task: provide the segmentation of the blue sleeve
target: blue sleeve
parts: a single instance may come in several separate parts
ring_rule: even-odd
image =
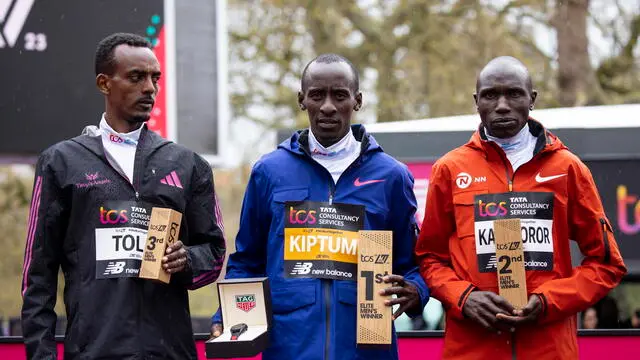
[[[261,167],[259,163],[253,168],[245,193],[240,218],[239,229],[235,242],[236,252],[228,256],[225,279],[260,277],[266,276],[266,247],[268,239],[269,228],[271,220],[267,205],[269,204],[267,193],[268,186],[265,175],[260,171]],[[212,318],[212,323],[222,323],[220,308],[218,309]]]
[[[414,257],[414,249],[418,233],[418,229],[415,217],[417,204],[413,188],[414,181],[413,177],[404,166],[401,177],[400,182],[395,184],[393,191],[393,200],[391,208],[391,217],[393,233],[393,273],[404,276],[405,280],[415,285],[419,293],[421,301],[421,307],[410,309],[406,312],[408,316],[413,317],[421,315],[429,299],[429,291],[425,282],[420,273]]]

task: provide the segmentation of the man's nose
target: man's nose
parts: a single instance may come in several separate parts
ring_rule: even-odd
[[[330,115],[334,114],[337,110],[331,99],[331,97],[327,97],[320,108],[321,113],[325,114],[326,115]]]
[[[157,90],[156,86],[151,76],[150,76],[146,78],[143,85],[143,93],[148,94],[152,94],[156,92]]]
[[[500,96],[498,99],[498,103],[496,109],[494,110],[498,113],[506,113],[510,112],[510,107],[508,102],[505,96]]]

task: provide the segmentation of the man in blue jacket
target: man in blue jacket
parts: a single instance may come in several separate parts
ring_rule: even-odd
[[[386,350],[356,348],[357,285],[354,271],[357,261],[353,246],[341,244],[342,254],[336,254],[339,238],[317,236],[317,240],[298,243],[299,237],[284,234],[294,234],[304,223],[313,224],[307,231],[323,231],[325,227],[342,234],[359,230],[393,230],[393,273],[383,279],[389,286],[382,295],[397,295],[386,302],[388,306],[399,305],[394,318],[405,312],[411,315],[420,315],[428,300],[428,290],[419,273],[412,254],[417,233],[415,220],[416,200],[413,191],[413,179],[406,166],[387,155],[362,125],[351,125],[352,111],[358,111],[362,104],[357,69],[346,59],[336,54],[324,54],[311,61],[304,70],[298,99],[301,110],[308,112],[310,128],[296,132],[274,151],[262,157],[253,168],[244,199],[236,245],[237,251],[229,257],[226,278],[269,277],[272,291],[273,324],[269,347],[263,354],[263,359],[319,359],[398,359],[397,342],[394,335],[392,346]],[[219,310],[213,317],[212,336],[217,337],[223,332]],[[320,252],[326,261],[305,260],[305,252]],[[315,272],[318,263],[326,269]]]

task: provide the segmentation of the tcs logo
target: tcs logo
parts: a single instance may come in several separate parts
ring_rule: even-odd
[[[289,220],[291,224],[315,224],[317,220],[316,217],[316,210],[296,210],[292,207],[290,207],[289,216]]]
[[[123,143],[124,141],[124,139],[116,135],[112,134],[110,134],[109,137],[110,141],[114,142],[115,143]]]
[[[103,224],[112,224],[127,223],[128,221],[127,210],[113,210],[105,209],[104,207],[100,207],[100,222]]]
[[[478,203],[479,209],[479,216],[484,217],[488,217],[503,216],[507,214],[506,204],[505,200],[498,203],[493,202],[485,203],[480,199]]]

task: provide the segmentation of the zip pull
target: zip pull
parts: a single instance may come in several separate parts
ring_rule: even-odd
[[[332,205],[333,199],[333,195],[330,191],[329,198],[329,204]]]
[[[600,218],[599,220],[602,226],[602,230],[604,247],[604,254],[603,261],[608,264],[610,261],[611,256],[610,253],[610,247],[608,239],[608,227],[606,222],[604,218]]]
[[[137,190],[135,193],[136,200],[139,200],[139,193]]]
[[[510,192],[513,191],[513,181],[511,180],[510,179],[508,184],[509,186],[509,190]]]

